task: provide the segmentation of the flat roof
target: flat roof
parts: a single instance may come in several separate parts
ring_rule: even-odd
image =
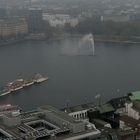
[[[114,107],[109,103],[104,104],[93,108],[92,107],[91,111],[99,111],[101,114],[109,112],[115,111]]]
[[[126,125],[131,127],[136,128],[134,127],[140,128],[139,124],[140,126],[140,120],[137,120],[133,118],[126,115],[122,115],[124,116],[120,116],[119,119],[121,121],[125,122]]]
[[[96,104],[90,103],[86,103],[88,104],[75,105],[77,106],[63,108],[62,110],[68,113],[80,111],[90,109],[96,106],[94,105]]]
[[[34,137],[39,138],[44,137],[48,137],[48,139],[53,140],[53,139],[62,140],[62,139],[69,140],[71,137],[75,139],[76,138],[91,136],[96,136],[100,134],[100,131],[94,128],[90,129],[85,129],[85,131],[80,132],[76,133],[72,133],[68,127],[62,128],[57,127],[57,124],[54,130],[49,132],[45,127],[45,129],[43,128],[35,129],[31,127],[29,127],[29,125],[35,122],[42,121],[48,122],[48,124],[50,124],[54,126],[53,122],[46,120],[46,116],[45,118],[44,114],[50,113],[55,116],[61,119],[63,119],[74,124],[75,123],[82,123],[84,122],[75,119],[67,115],[69,114],[62,112],[51,106],[47,105],[42,107],[41,107],[37,110],[32,111],[23,113],[20,116],[21,120],[21,124],[16,126],[11,127],[7,126],[3,125],[5,124],[0,124],[0,128],[7,132],[8,134],[18,139],[22,139],[23,137],[32,138]],[[56,135],[54,138],[53,135]]]
[[[75,133],[70,133],[67,135],[61,135],[56,137],[58,138],[54,137],[50,138],[50,140],[57,140],[55,139],[60,140],[73,140],[75,138],[76,139],[77,138],[81,139],[79,138],[87,138],[87,136],[94,136],[91,138],[96,137],[101,135],[101,132],[98,130],[94,130],[96,129],[92,130],[88,130],[74,134]]]
[[[60,111],[53,107],[48,105],[45,106],[43,106],[39,108],[45,110],[43,111],[48,111],[48,113],[50,113],[55,114],[53,115],[60,117],[58,118],[62,118],[62,119],[75,124],[80,123],[81,123],[81,121],[74,118],[70,116],[64,112]]]
[[[97,119],[93,119],[93,121],[95,124],[96,126],[96,122],[97,123],[101,125],[105,125],[110,123],[103,121],[105,120]]]

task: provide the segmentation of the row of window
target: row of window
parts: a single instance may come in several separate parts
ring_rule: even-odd
[[[73,117],[78,119],[82,118],[86,118],[87,116],[87,112],[83,112],[81,113],[70,115]]]

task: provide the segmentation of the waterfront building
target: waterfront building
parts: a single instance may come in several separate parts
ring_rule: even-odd
[[[72,27],[75,27],[79,22],[78,18],[74,17],[69,16],[71,15],[61,14],[49,14],[43,13],[43,20],[48,21],[50,25],[50,26],[55,27],[60,26],[58,27],[62,27],[66,24],[68,24]]]
[[[88,103],[88,104],[79,105],[72,107],[68,107],[63,109],[64,112],[68,113],[68,115],[73,117],[74,118],[81,120],[86,120],[88,119],[91,123],[92,121],[92,119],[102,118],[106,118],[110,117],[110,118],[114,116],[114,112],[116,111],[113,106],[109,103],[104,104],[97,106],[96,105],[92,103]]]
[[[28,26],[26,20],[23,18],[11,18],[13,19],[9,18],[11,19],[1,19],[0,22],[0,41],[8,40],[13,39],[15,39],[26,36],[28,33]]]
[[[19,114],[14,113],[10,114],[4,114],[0,116],[0,138],[10,139],[15,140],[13,139],[21,140],[25,139],[30,140],[28,139],[39,140],[45,138],[49,140],[56,140],[54,139],[61,140],[79,140],[84,139],[95,140],[95,139],[100,137],[100,131],[94,127],[95,126],[87,122],[82,121],[75,119],[64,112],[61,111],[53,107],[47,105],[45,106],[39,107],[37,110],[26,112]]]
[[[102,125],[112,128],[110,127],[117,128],[119,127],[119,123],[118,121],[114,121],[115,118],[119,115],[115,108],[109,103],[103,104],[98,106],[92,103],[87,103],[89,104],[76,105],[78,106],[64,108],[63,111],[67,113],[68,113],[68,115],[73,117],[74,118],[81,120],[88,121],[90,122],[96,126],[96,123],[98,126],[100,121],[100,125]],[[93,121],[96,120],[98,121]]]
[[[87,114],[88,110],[89,110],[95,107],[96,106],[92,103],[88,103],[88,104],[79,105],[71,107],[64,108],[63,111],[65,112],[70,116],[77,119],[87,119],[88,118]]]
[[[0,0],[0,7],[7,9],[21,8],[24,6],[25,2],[25,0]]]
[[[101,21],[107,21],[120,22],[126,22],[130,21],[130,16],[128,15],[114,14],[106,14],[102,16],[101,17]]]
[[[6,9],[2,8],[0,8],[0,19],[2,19],[6,17]]]
[[[29,8],[29,14],[28,18],[29,32],[32,33],[39,33],[43,32],[43,22],[42,13],[42,9],[40,8]]]

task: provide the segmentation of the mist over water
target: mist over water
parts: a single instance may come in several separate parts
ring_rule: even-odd
[[[87,56],[91,55],[89,56],[94,56],[95,52],[94,39],[93,35],[92,34],[88,34],[80,38],[78,42],[77,43],[77,39],[75,43],[74,41],[72,46],[66,44],[66,45],[62,47],[61,51],[62,55],[67,55],[74,56],[83,55]]]

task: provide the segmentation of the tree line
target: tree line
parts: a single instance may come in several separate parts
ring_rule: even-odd
[[[129,38],[134,39],[139,38],[140,34],[140,22],[136,22],[132,21],[128,22],[114,22],[110,20],[111,21],[102,21],[98,18],[87,18],[85,19],[79,23],[76,27],[71,27],[68,23],[65,27],[66,32],[71,33],[78,33],[83,34],[92,33],[93,35],[102,36],[110,37],[117,36],[123,38]]]

